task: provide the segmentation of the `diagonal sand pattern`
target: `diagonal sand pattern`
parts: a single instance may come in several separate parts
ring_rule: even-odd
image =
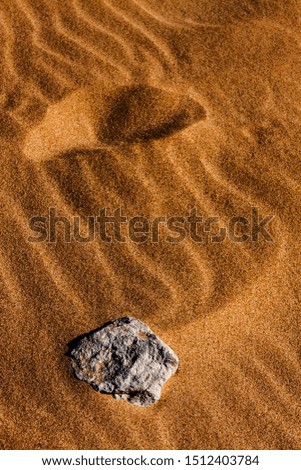
[[[56,449],[239,448],[300,449],[301,330],[300,319],[300,176],[301,116],[299,4],[293,0],[230,0],[224,3],[219,0],[65,0],[2,0],[0,8],[0,79],[1,211],[0,330],[3,355],[0,360],[1,398],[0,446],[7,449],[46,448]],[[73,378],[65,355],[69,340],[109,320],[130,314],[149,324],[180,356],[180,370],[167,386],[162,398],[151,410],[129,409],[127,405],[97,394]],[[129,217],[141,214],[150,217],[187,214],[187,207],[196,206],[204,216],[219,216],[224,223],[233,215],[249,216],[252,205],[257,207],[262,215],[275,214],[272,224],[274,243],[247,243],[197,244],[188,239],[180,244],[106,244],[99,242],[80,244],[28,244],[28,218],[46,214],[54,206],[66,217],[96,215],[100,207],[121,207]]]

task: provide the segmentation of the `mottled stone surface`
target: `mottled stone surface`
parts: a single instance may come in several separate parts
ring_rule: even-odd
[[[135,405],[147,407],[160,399],[162,386],[175,372],[178,366],[178,358],[174,351],[152,332],[146,324],[132,317],[123,317],[104,325],[100,328],[83,336],[71,346],[69,352],[76,377],[91,384],[99,392],[111,394],[117,399],[123,399]]]

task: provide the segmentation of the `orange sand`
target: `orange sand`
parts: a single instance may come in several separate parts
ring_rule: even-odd
[[[0,441],[3,449],[240,449],[301,449],[300,265],[301,168],[300,9],[296,0],[64,0],[2,0],[0,8],[1,88],[0,136],[2,165],[0,180],[1,202],[1,234],[0,257],[1,278]],[[98,240],[92,243],[29,244],[28,218],[45,214],[54,206],[66,217],[96,215],[100,207],[122,207],[127,216],[185,215],[193,205],[205,216],[219,216],[223,221],[234,215],[249,215],[251,206],[258,207],[262,215],[273,214],[272,230],[274,242],[197,244],[188,239],[179,244],[104,244]],[[141,409],[100,394],[73,377],[69,360],[65,355],[69,341],[111,319],[126,315],[136,316],[147,324],[179,354],[180,369],[164,388],[162,399],[151,408]],[[204,108],[206,117],[160,139],[99,147],[95,127],[82,101],[72,101],[87,89],[98,95],[94,109],[99,110],[103,91],[138,85],[156,88],[194,101]],[[133,122],[159,120],[171,103],[158,100],[153,109],[133,105]],[[45,120],[54,106],[67,117],[45,126]],[[64,114],[66,99],[75,112]],[[73,134],[70,119],[81,124]],[[100,114],[105,122],[108,110],[105,105]],[[62,128],[63,138],[53,133]],[[86,122],[88,132],[80,132]],[[46,159],[51,146],[51,160]]]

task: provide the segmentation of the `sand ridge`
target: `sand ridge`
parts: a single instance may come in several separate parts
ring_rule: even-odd
[[[301,387],[300,346],[300,143],[300,9],[295,1],[154,0],[47,0],[2,0],[0,12],[1,60],[0,135],[2,167],[0,175],[1,209],[0,273],[1,277],[0,311],[1,356],[0,443],[3,449],[184,449],[209,448],[300,449],[300,391]],[[68,342],[108,321],[128,314],[145,322],[179,354],[180,368],[167,385],[160,401],[151,409],[135,409],[99,394],[73,378],[66,352]],[[166,215],[183,215],[194,205],[206,217],[218,216],[223,223],[235,214],[250,217],[251,207],[257,207],[262,215],[274,214],[271,230],[275,242],[198,244],[187,238],[181,244],[155,243],[63,243],[28,243],[30,217],[47,214],[51,206],[67,217],[96,215],[100,207],[121,207],[128,216],[143,215],[150,218]],[[160,99],[146,103],[143,90],[152,88]],[[140,110],[121,119],[120,108],[136,109]],[[110,119],[117,129],[115,144],[112,140]],[[98,106],[107,89],[108,106]],[[100,127],[97,113],[106,108]],[[92,105],[91,94],[97,93],[97,106]],[[121,100],[111,107],[121,89]],[[172,119],[181,116],[179,128]],[[128,93],[138,88],[138,98]]]
[[[186,96],[170,93],[151,86],[135,85],[131,86],[119,87],[111,90],[105,89],[100,93],[91,88],[86,88],[77,90],[58,103],[50,105],[43,120],[26,135],[23,146],[23,153],[30,159],[36,161],[51,160],[73,151],[84,151],[95,150],[119,143],[132,144],[136,142],[146,142],[150,140],[164,138],[193,124],[206,118],[205,109],[195,101]]]

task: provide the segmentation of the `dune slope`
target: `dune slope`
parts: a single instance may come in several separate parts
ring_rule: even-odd
[[[1,65],[0,128],[1,160],[0,322],[1,348],[0,446],[4,449],[301,449],[300,218],[301,214],[300,11],[297,1],[205,0],[64,0],[2,0],[0,8]],[[72,339],[109,321],[129,314],[148,324],[179,356],[180,368],[164,389],[162,399],[151,408],[141,409],[98,393],[73,377],[66,346]],[[51,207],[66,218],[81,217],[83,232],[89,216],[97,215],[100,208],[121,208],[128,217],[186,216],[188,209],[195,206],[204,217],[218,217],[222,226],[233,216],[251,217],[252,206],[263,216],[274,215],[270,227],[273,241],[268,242],[261,237],[252,242],[197,243],[188,237],[180,243],[168,243],[161,237],[157,243],[103,243],[98,237],[91,243],[64,242],[61,225],[56,243],[31,243],[30,217],[47,215]]]

